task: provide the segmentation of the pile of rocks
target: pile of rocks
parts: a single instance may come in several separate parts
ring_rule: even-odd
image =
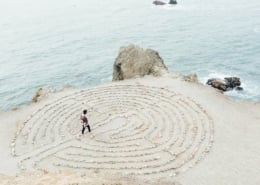
[[[207,85],[209,85],[213,87],[222,91],[227,91],[235,89],[236,90],[243,90],[243,88],[239,86],[241,85],[240,78],[236,77],[227,77],[225,78],[223,79],[225,80],[214,78],[210,79],[207,81]]]

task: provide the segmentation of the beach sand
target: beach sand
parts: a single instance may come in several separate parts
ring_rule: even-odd
[[[118,176],[135,180],[122,181],[122,184],[142,184],[167,182],[171,184],[194,185],[255,185],[260,183],[260,103],[255,103],[236,101],[211,88],[198,83],[185,82],[179,78],[145,76],[144,78],[115,82],[88,89],[70,89],[51,94],[39,102],[10,111],[0,113],[0,171],[1,177],[0,184],[31,184],[26,182],[28,174],[36,171],[47,172],[41,176],[39,184],[71,184],[71,181],[50,181],[54,179],[63,179],[64,173],[68,173],[69,178],[80,176],[88,182],[83,182],[81,178],[76,178],[74,183],[83,184],[89,182],[96,184],[102,183],[106,176],[112,177],[116,180]],[[81,136],[81,126],[79,117],[83,109],[88,109],[88,117],[93,132]],[[102,175],[105,173],[121,175]],[[105,182],[115,182],[111,179]],[[11,177],[17,173],[18,177]],[[22,171],[25,175],[19,175]]]

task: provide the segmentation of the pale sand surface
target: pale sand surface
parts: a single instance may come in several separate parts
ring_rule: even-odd
[[[20,184],[29,185],[84,185],[136,185],[140,184],[151,185],[179,185],[178,183],[166,182],[161,181],[153,182],[146,181],[142,179],[138,179],[133,177],[121,176],[120,174],[102,173],[89,173],[85,175],[75,173],[71,171],[64,171],[61,173],[37,172],[29,173],[23,173],[18,176],[10,178],[9,176],[0,176],[0,184],[3,185],[22,185]]]
[[[23,107],[17,110],[0,113],[0,173],[11,175],[22,171],[41,170],[52,172],[59,172],[65,169],[80,173],[89,178],[88,174],[97,174],[105,172],[122,174],[122,176],[133,177],[156,182],[161,180],[184,185],[238,185],[242,184],[253,185],[260,184],[260,104],[234,101],[213,89],[199,84],[185,82],[181,80],[165,77],[155,78],[150,76],[145,78],[115,82],[89,89],[72,89],[50,95],[38,103]],[[89,110],[88,117],[94,133],[79,137],[81,128],[79,117],[84,108]]]

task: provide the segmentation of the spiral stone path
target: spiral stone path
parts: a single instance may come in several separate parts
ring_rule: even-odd
[[[29,116],[23,123],[21,128],[17,130],[15,137],[12,143],[12,152],[19,160],[18,166],[22,169],[33,169],[51,171],[57,171],[63,169],[73,169],[86,172],[96,170],[106,170],[128,174],[139,175],[151,175],[155,176],[163,173],[170,176],[174,176],[191,168],[202,160],[211,149],[214,139],[213,121],[204,109],[198,104],[191,99],[163,88],[140,85],[110,85],[83,90],[80,90],[67,96],[62,97],[51,103],[45,105]],[[93,132],[90,135],[87,130],[85,135],[81,136],[81,126],[79,118],[83,109],[87,109],[89,121]]]

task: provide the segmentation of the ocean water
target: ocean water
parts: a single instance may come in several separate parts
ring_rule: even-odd
[[[30,102],[33,94],[38,87],[47,87],[60,88],[67,83],[77,87],[88,87],[111,81],[114,60],[120,47],[132,43],[137,44],[145,48],[152,48],[158,51],[171,71],[177,71],[185,74],[196,72],[201,82],[205,82],[209,77],[240,76],[245,91],[239,92],[230,92],[226,94],[239,100],[260,101],[260,0],[202,0],[198,1],[192,0],[179,0],[178,6],[169,6],[157,7],[152,5],[152,0],[111,0],[107,1],[91,0],[0,0],[0,110],[5,110]]]

